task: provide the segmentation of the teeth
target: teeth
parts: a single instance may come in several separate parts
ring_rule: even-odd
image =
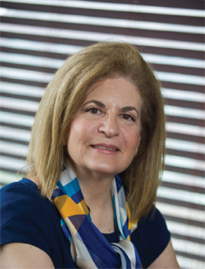
[[[94,146],[94,148],[98,148],[110,150],[115,151],[117,151],[117,149],[109,148],[101,146]]]

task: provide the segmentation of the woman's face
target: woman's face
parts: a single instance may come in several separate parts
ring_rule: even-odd
[[[71,123],[69,136],[67,142],[67,149],[76,172],[78,175],[82,174],[90,176],[97,173],[98,176],[109,176],[113,178],[115,175],[123,171],[129,166],[137,152],[140,141],[141,113],[142,100],[138,90],[132,83],[121,77],[103,80],[95,84],[90,90],[85,100],[77,113]]]

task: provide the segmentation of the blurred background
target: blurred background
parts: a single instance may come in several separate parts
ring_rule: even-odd
[[[149,0],[74,1],[64,0],[8,0],[1,2],[0,14],[1,18],[1,37],[0,41],[1,51],[1,67],[0,71],[1,79],[0,89],[1,93],[0,102],[1,107],[0,118],[1,123],[0,132],[0,182],[1,186],[20,179],[15,173],[24,166],[31,129],[36,111],[48,83],[66,58],[84,47],[99,41],[106,41],[119,40],[128,42],[136,46],[145,58],[153,67],[156,75],[162,84],[162,91],[165,101],[165,110],[167,118],[166,128],[167,132],[166,147],[166,168],[163,176],[163,180],[158,192],[157,206],[165,216],[169,228],[172,234],[174,248],[181,268],[200,269],[205,268],[205,149],[205,114],[204,69],[205,65],[204,56],[204,35],[205,31],[204,22],[205,13],[203,0],[174,0],[170,1],[158,0],[153,1]]]

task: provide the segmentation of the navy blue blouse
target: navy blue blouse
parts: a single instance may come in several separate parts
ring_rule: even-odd
[[[46,252],[50,257],[54,264],[55,268],[77,268],[72,259],[70,252],[70,245],[63,233],[60,226],[60,216],[56,208],[50,200],[42,198],[36,184],[28,179],[24,178],[21,181],[12,183],[2,188],[0,193],[1,201],[1,231],[0,244],[15,242],[27,243],[35,246]],[[132,233],[131,240],[137,249],[144,269],[147,268],[163,251],[166,247],[170,239],[170,233],[168,230],[164,219],[160,212],[156,209],[154,216],[151,219],[153,208],[145,219],[144,217],[139,221],[137,229]],[[117,238],[116,232],[109,234],[104,234],[105,238],[111,243],[116,242]]]

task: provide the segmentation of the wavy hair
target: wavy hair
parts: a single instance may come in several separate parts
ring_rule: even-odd
[[[139,218],[148,213],[156,199],[156,192],[164,166],[165,142],[165,130],[164,107],[163,100],[160,89],[160,84],[154,75],[151,68],[142,57],[136,48],[126,43],[118,42],[102,42],[87,47],[68,58],[56,73],[51,81],[48,85],[37,112],[32,129],[27,160],[27,164],[29,168],[28,177],[35,177],[39,180],[41,193],[42,197],[51,197],[53,191],[59,178],[65,156],[63,150],[65,138],[69,132],[70,125],[73,118],[83,102],[88,92],[92,85],[102,79],[118,77],[123,77],[133,83],[139,91],[143,101],[141,117],[141,141],[137,154],[128,168],[121,173],[121,178],[129,198],[132,219]]]

